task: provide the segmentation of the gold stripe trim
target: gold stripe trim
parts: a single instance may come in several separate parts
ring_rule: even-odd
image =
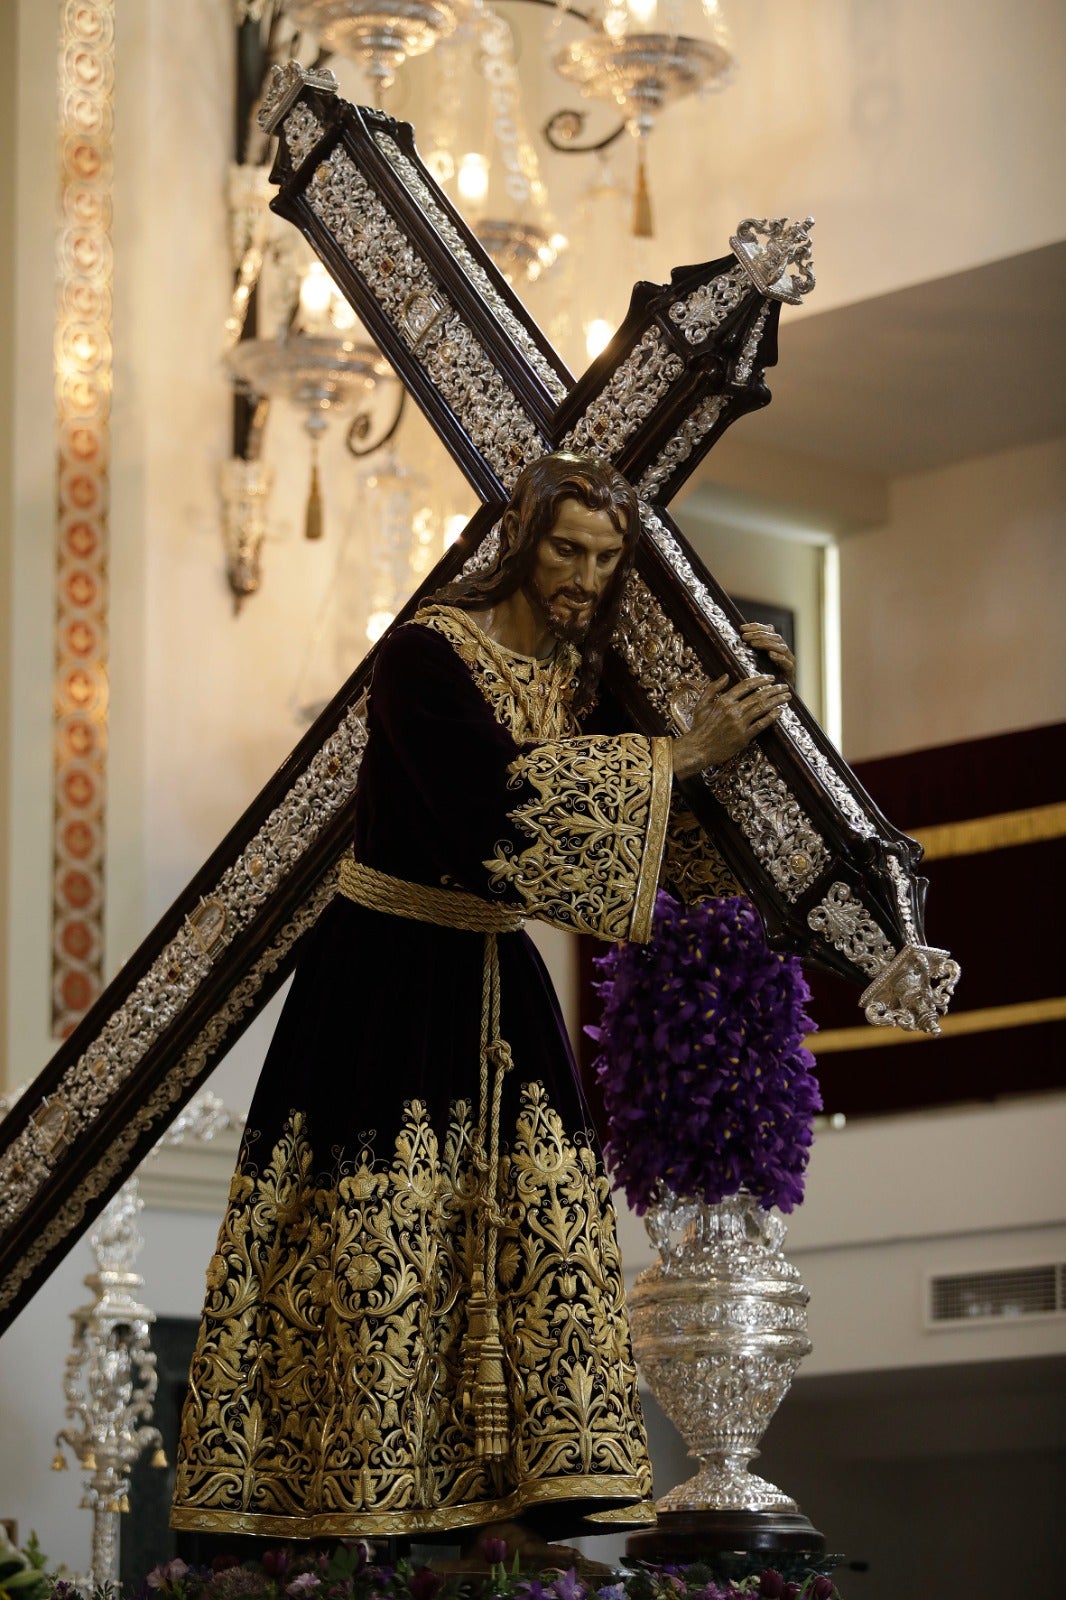
[[[300,1516],[200,1509],[192,1505],[172,1508],[170,1522],[172,1529],[295,1538],[381,1536],[438,1532],[507,1519],[533,1505],[580,1500],[630,1504],[646,1500],[646,1487],[635,1477],[604,1478],[576,1476],[526,1486],[496,1500],[463,1504],[455,1507],[436,1507],[390,1512],[357,1511],[331,1512]]]
[[[673,774],[673,738],[656,736],[650,739],[651,783],[646,840],[634,900],[634,906],[629,936],[633,942],[646,942],[651,938],[652,925],[669,824]]]
[[[945,1016],[940,1021],[941,1035],[963,1035],[989,1032],[1066,1019],[1066,996],[965,1011]],[[927,1042],[936,1036],[866,1025],[832,1030],[808,1036],[805,1042],[816,1056],[848,1050]]]
[[[912,834],[923,847],[926,860],[987,852],[992,850],[1062,837],[1066,832],[1066,801],[1047,805],[911,830]]]

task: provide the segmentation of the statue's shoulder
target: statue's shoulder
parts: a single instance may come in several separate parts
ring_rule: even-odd
[[[411,626],[420,626],[428,629],[446,639],[460,657],[469,666],[473,667],[486,658],[488,652],[486,636],[471,615],[457,607],[436,603],[429,603],[420,607],[412,621]]]

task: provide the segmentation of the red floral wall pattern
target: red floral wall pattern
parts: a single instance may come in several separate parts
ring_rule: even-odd
[[[112,259],[111,215],[114,0],[63,0],[60,10],[59,73],[60,203],[57,256],[56,375],[58,474],[54,716],[54,787],[52,1025],[56,1037],[67,1036],[102,988],[108,709],[108,460],[112,377],[111,312]]]

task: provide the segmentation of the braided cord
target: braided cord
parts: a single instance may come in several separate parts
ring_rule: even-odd
[[[509,1398],[504,1371],[504,1353],[499,1332],[497,1280],[498,1231],[504,1221],[499,1202],[500,1134],[504,1077],[514,1067],[510,1047],[500,1034],[501,990],[497,932],[519,931],[525,921],[520,915],[461,890],[438,889],[397,879],[361,864],[348,855],[342,863],[338,890],[347,898],[367,908],[451,928],[484,933],[479,1053],[479,1104],[474,1157],[481,1181],[463,1368],[464,1405],[474,1413],[476,1456],[496,1460],[509,1454]]]
[[[493,904],[468,891],[432,887],[396,878],[358,862],[349,854],[342,860],[338,890],[348,899],[367,908],[459,930],[489,933],[519,931],[524,925],[524,916],[513,909]]]

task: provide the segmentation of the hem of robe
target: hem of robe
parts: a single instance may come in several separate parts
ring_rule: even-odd
[[[553,1505],[569,1508],[575,1522],[613,1510],[622,1514],[631,1505],[636,1513],[635,1525],[646,1525],[647,1485],[638,1476],[607,1480],[600,1477],[569,1476],[563,1479],[523,1484],[506,1496],[453,1506],[425,1507],[394,1511],[327,1511],[296,1515],[243,1510],[201,1509],[187,1505],[171,1509],[170,1525],[174,1530],[302,1539],[325,1537],[378,1537],[445,1532],[506,1520],[536,1506]],[[612,1516],[612,1526],[619,1526]]]

